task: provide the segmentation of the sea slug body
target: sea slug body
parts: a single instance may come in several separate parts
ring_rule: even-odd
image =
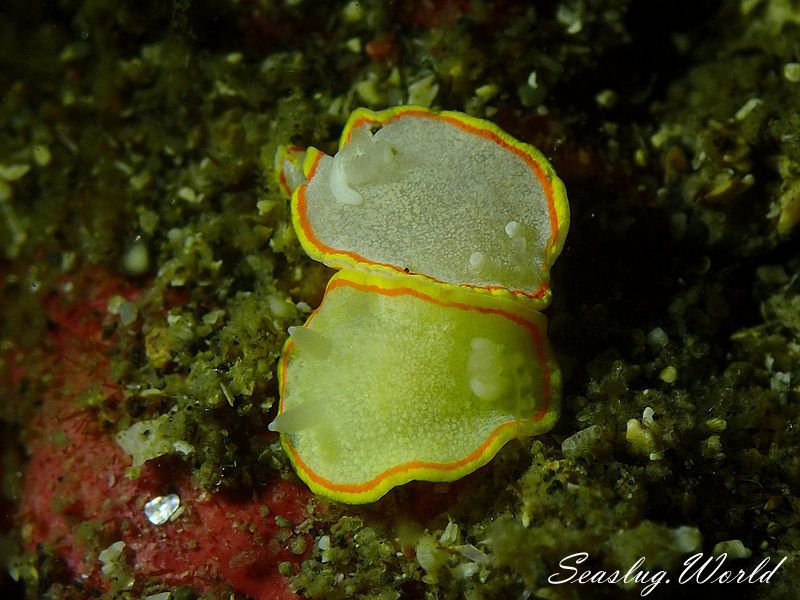
[[[301,243],[310,256],[334,268],[370,268],[398,273],[413,272],[447,284],[467,286],[496,295],[519,295],[531,298],[541,309],[550,301],[549,269],[562,248],[568,225],[568,209],[563,185],[539,151],[510,137],[491,123],[454,112],[435,113],[418,107],[400,107],[380,112],[355,110],[344,130],[340,150],[333,158],[311,148],[304,167],[309,181],[297,189],[293,197],[293,221]]]
[[[454,481],[488,462],[509,439],[547,432],[557,421],[560,373],[546,337],[546,318],[538,311],[550,302],[549,269],[564,244],[569,218],[565,190],[549,164],[537,150],[512,138],[490,123],[455,112],[438,113],[407,105],[380,112],[358,109],[349,120],[334,158],[313,148],[284,150],[276,158],[280,185],[285,191],[293,181],[292,218],[301,243],[310,256],[340,270],[328,284],[322,303],[303,326],[292,328],[279,364],[280,402],[278,415],[269,428],[277,432],[299,476],[317,493],[348,503],[372,503],[393,487],[413,480]],[[302,176],[297,162],[304,156]]]
[[[294,330],[284,351],[279,370],[281,392],[280,413],[270,428],[282,431],[284,445],[296,469],[312,490],[349,503],[370,502],[393,487],[413,479],[455,480],[488,461],[507,440],[550,430],[557,417],[558,370],[545,335],[546,318],[523,302],[487,297],[456,288],[445,291],[421,278],[403,278],[343,269],[329,282],[322,304],[302,329]]]

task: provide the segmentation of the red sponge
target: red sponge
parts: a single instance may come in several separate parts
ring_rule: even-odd
[[[136,480],[123,475],[131,460],[113,441],[113,432],[101,429],[94,414],[84,410],[76,400],[89,389],[101,389],[106,397],[122,399],[121,389],[110,379],[106,354],[111,346],[103,337],[102,322],[107,313],[107,300],[116,293],[132,299],[138,292],[100,271],[91,271],[72,284],[81,291],[82,300],[66,300],[59,295],[48,302],[47,313],[54,326],[47,341],[53,352],[46,370],[51,377],[36,416],[25,432],[29,457],[18,518],[22,523],[26,544],[32,552],[39,544],[62,559],[75,581],[83,587],[110,588],[108,577],[102,577],[97,551],[119,541],[124,541],[123,559],[137,586],[154,577],[171,586],[190,584],[201,591],[230,589],[257,599],[296,599],[277,567],[282,560],[296,563],[304,557],[289,550],[306,547],[285,523],[297,524],[305,518],[309,493],[305,488],[275,477],[267,486],[241,499],[221,493],[204,493],[196,487],[179,461],[169,459],[148,461]],[[154,497],[173,493],[180,496],[182,511],[175,520],[153,526],[144,514],[144,504]]]

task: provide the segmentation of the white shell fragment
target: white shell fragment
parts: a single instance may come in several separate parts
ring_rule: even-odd
[[[179,496],[175,494],[171,494],[164,496],[158,496],[147,502],[144,506],[144,511],[147,518],[153,525],[160,525],[166,523],[176,512],[179,508],[181,503]]]

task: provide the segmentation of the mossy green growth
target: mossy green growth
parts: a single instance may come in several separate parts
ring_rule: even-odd
[[[308,598],[338,600],[356,597],[372,600],[399,599],[404,585],[414,579],[416,570],[398,550],[394,543],[365,523],[362,518],[355,516],[344,516],[330,526],[329,532],[317,538],[312,554],[312,559],[304,562],[300,573],[292,579],[292,589]]]
[[[800,87],[795,73],[800,72],[795,51],[787,41],[800,34],[800,24],[795,17],[796,7],[786,0],[768,0],[763,2],[742,2],[740,13],[732,5],[726,8],[730,23],[720,41],[717,60],[704,62],[694,66],[687,77],[675,81],[667,98],[658,108],[661,125],[651,138],[651,143],[662,162],[666,185],[679,188],[682,203],[706,223],[712,242],[722,244],[740,254],[771,248],[790,235],[800,221],[800,147],[794,135],[800,116]],[[747,219],[727,217],[734,211],[749,215]]]

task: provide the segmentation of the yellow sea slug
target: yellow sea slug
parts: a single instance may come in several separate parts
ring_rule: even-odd
[[[308,181],[295,190],[292,202],[293,221],[303,247],[310,256],[335,268],[370,268],[374,270],[420,274],[442,283],[471,287],[495,295],[521,295],[533,299],[541,309],[550,301],[549,270],[563,245],[570,219],[564,186],[539,150],[516,140],[491,123],[456,112],[435,112],[412,105],[375,112],[360,108],[352,114],[342,134],[339,151],[332,157],[310,147],[303,168]]]
[[[453,481],[488,462],[509,439],[548,431],[557,420],[560,374],[546,338],[546,320],[530,302],[489,296],[467,288],[445,287],[423,278],[343,269],[329,282],[322,304],[303,327],[293,328],[279,365],[280,399],[279,415],[269,427],[282,433],[282,442],[300,477],[317,493],[351,504],[375,501],[393,487],[411,480]]]
[[[278,182],[284,192],[292,191],[292,219],[307,254],[341,271],[330,281],[321,305],[303,327],[292,327],[279,364],[280,410],[269,429],[281,432],[281,441],[299,475],[314,492],[348,503],[375,501],[393,487],[411,480],[452,481],[487,463],[509,439],[547,432],[557,420],[560,376],[546,337],[546,318],[536,311],[550,302],[549,269],[564,244],[570,214],[563,185],[539,151],[508,136],[491,123],[453,112],[437,112],[406,105],[379,112],[357,109],[348,121],[335,156],[330,157],[315,149],[280,148],[276,156]]]

